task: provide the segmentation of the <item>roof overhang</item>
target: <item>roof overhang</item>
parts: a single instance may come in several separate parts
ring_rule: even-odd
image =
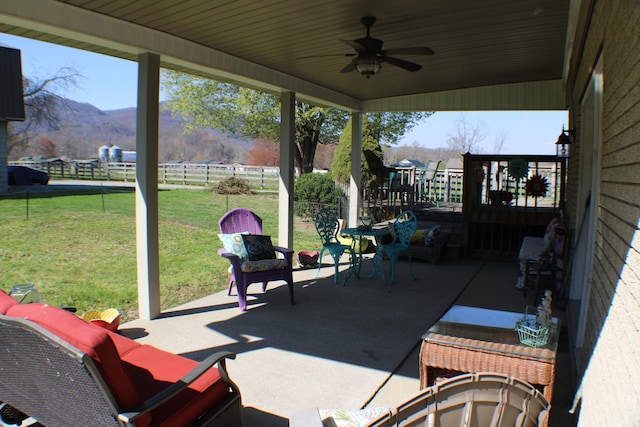
[[[289,2],[261,0],[262,16],[251,10],[255,3],[241,0],[219,4],[203,0],[168,0],[164,2],[116,0],[108,2],[93,0],[23,0],[0,3],[0,31],[135,61],[140,53],[151,52],[161,55],[161,66],[254,88],[272,93],[295,92],[298,99],[311,103],[339,107],[354,111],[536,110],[558,110],[566,108],[563,80],[566,59],[569,0],[540,0],[534,7],[523,2],[486,1],[479,8],[475,0],[462,0],[456,5],[441,5],[439,1],[405,0],[394,2],[373,2],[364,9],[352,2],[336,0],[319,7],[312,1]],[[313,46],[313,52],[345,51],[345,45],[335,40],[361,37],[364,29],[358,23],[359,15],[378,14],[379,23],[371,30],[392,47],[430,44],[437,53],[432,57],[408,59],[425,64],[423,71],[411,73],[387,65],[379,75],[367,80],[355,72],[345,74],[336,72],[347,58],[308,61],[298,59]],[[174,10],[174,16],[164,16]]]

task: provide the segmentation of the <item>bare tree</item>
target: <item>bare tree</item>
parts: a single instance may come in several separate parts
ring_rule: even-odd
[[[494,141],[493,150],[494,154],[500,154],[504,146],[508,139],[509,134],[508,131],[503,128],[501,128],[497,130]]]
[[[67,108],[66,99],[57,94],[78,86],[78,80],[83,77],[75,69],[68,67],[62,67],[55,75],[43,79],[23,77],[24,99],[27,120],[19,124],[12,123],[8,140],[8,154],[19,147],[26,147],[38,132],[34,130],[44,127],[48,130],[58,130],[61,112]]]
[[[482,121],[477,120],[474,124],[469,120],[466,114],[461,114],[458,120],[455,124],[453,130],[449,133],[447,141],[448,147],[461,153],[474,152],[478,153],[482,151],[481,143],[486,138],[486,124]]]

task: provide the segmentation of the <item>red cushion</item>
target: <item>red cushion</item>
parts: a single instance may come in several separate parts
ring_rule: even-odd
[[[181,378],[197,366],[198,362],[167,352],[160,350],[149,345],[142,345],[122,355],[122,359],[141,396],[145,399],[161,391]],[[221,379],[216,368],[212,368],[177,396],[152,412],[152,424],[164,427],[183,426],[189,424],[208,409],[229,395],[229,385]]]
[[[109,335],[105,329],[88,323],[68,311],[52,306],[41,304],[20,304],[12,306],[8,311],[7,315],[29,320],[44,328],[91,357],[100,371],[104,380],[120,406],[120,410],[128,410],[143,402],[121,361],[115,346]],[[142,421],[136,425],[147,424]]]
[[[107,333],[110,337],[120,357],[130,351],[136,348],[141,346],[141,344],[116,332],[108,331],[107,329]]]
[[[1,290],[0,291],[0,314],[6,314],[9,308],[19,303],[18,302],[12,297],[8,295],[5,291]]]

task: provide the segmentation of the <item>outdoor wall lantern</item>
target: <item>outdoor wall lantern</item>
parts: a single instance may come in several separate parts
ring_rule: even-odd
[[[569,129],[565,130],[563,125],[562,132],[558,138],[556,142],[557,150],[557,157],[569,157],[568,147],[574,140],[576,131],[573,129]]]

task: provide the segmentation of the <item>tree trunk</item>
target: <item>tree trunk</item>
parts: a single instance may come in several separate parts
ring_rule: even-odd
[[[303,125],[298,133],[299,140],[297,145],[298,151],[297,159],[299,156],[298,163],[301,174],[313,172],[313,164],[315,156],[317,144],[319,143],[320,128],[323,120],[318,120],[316,121],[309,121],[304,125]]]
[[[299,165],[301,173],[311,173],[313,170],[313,163],[315,155],[317,142],[309,137],[305,137],[300,141],[299,146]]]

